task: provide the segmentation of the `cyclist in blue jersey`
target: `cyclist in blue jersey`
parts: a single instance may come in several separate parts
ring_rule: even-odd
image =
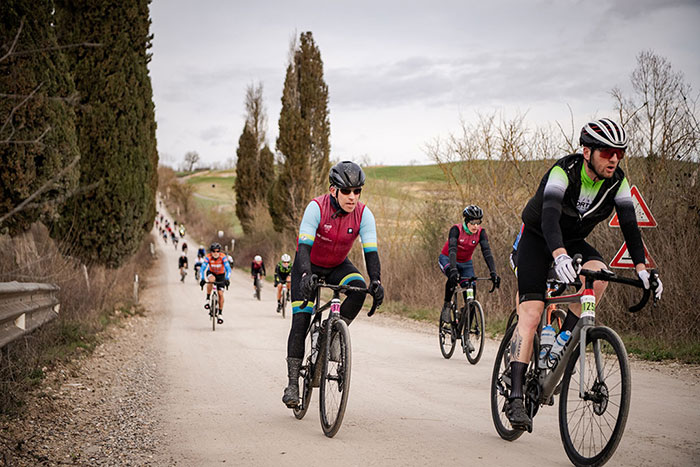
[[[596,225],[606,220],[615,208],[620,222],[620,226],[638,275],[646,288],[650,287],[650,275],[645,266],[645,255],[628,181],[619,165],[620,160],[624,157],[628,142],[624,129],[614,121],[606,118],[587,123],[581,131],[580,142],[584,153],[570,155],[558,160],[543,177],[537,191],[524,208],[522,215],[524,226],[517,247],[517,273],[519,298],[517,326],[513,334],[510,353],[511,392],[505,410],[512,427],[521,430],[531,430],[532,423],[523,401],[523,379],[531,357],[534,338],[544,306],[547,275],[553,259],[556,274],[562,282],[571,283],[575,281],[577,274],[571,257],[578,253],[583,256],[583,268],[591,270],[601,270],[607,268],[601,254],[584,240]],[[574,329],[581,311],[581,304],[571,304],[561,331],[570,331]],[[594,293],[598,302],[607,285],[605,281],[594,281]],[[659,299],[663,289],[660,279],[654,293]]]
[[[339,284],[366,288],[365,280],[347,256],[358,234],[362,242],[367,270],[370,280],[369,289],[378,306],[383,302],[384,291],[380,281],[381,270],[377,247],[376,223],[372,212],[359,199],[366,177],[359,165],[345,160],[332,167],[329,174],[330,192],[314,199],[307,205],[300,226],[297,249],[291,273],[292,324],[288,339],[287,364],[289,382],[284,391],[283,402],[289,408],[297,407],[299,403],[298,378],[304,352],[305,335],[312,317],[313,303],[309,302],[305,308],[300,308],[305,299],[313,299],[317,279],[322,276],[327,284]],[[365,297],[364,293],[349,292],[340,309],[341,316],[349,325],[362,307]]]

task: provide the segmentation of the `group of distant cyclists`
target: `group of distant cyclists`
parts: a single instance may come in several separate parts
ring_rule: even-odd
[[[506,405],[506,414],[514,429],[529,430],[532,422],[523,402],[523,381],[543,307],[547,285],[547,276],[552,266],[559,281],[570,284],[578,279],[572,256],[582,254],[584,269],[601,270],[607,268],[602,255],[585,240],[596,225],[604,221],[615,210],[637,274],[647,289],[651,288],[640,231],[637,224],[629,183],[619,164],[626,152],[628,141],[624,128],[611,119],[604,118],[587,123],[581,130],[580,141],[583,151],[560,158],[544,175],[537,190],[522,211],[521,228],[511,256],[512,265],[517,271],[519,320],[510,345],[512,389]],[[292,322],[287,341],[287,383],[282,400],[287,407],[296,408],[301,403],[298,384],[306,336],[312,317],[315,290],[321,277],[327,284],[366,288],[379,306],[384,298],[375,219],[372,211],[359,200],[366,180],[361,166],[348,160],[335,164],[330,170],[328,192],[311,200],[306,207],[299,227],[296,253],[293,262],[288,254],[284,254],[275,268],[278,308],[284,283],[291,292]],[[460,280],[474,278],[473,253],[479,245],[495,289],[501,282],[483,223],[485,213],[475,203],[462,209],[462,222],[452,225],[437,261],[447,279],[441,316],[444,322],[450,321],[450,299]],[[207,284],[207,300],[214,284],[229,285],[231,267],[219,244],[213,243],[201,262],[201,285]],[[340,316],[348,325],[355,319],[365,300],[365,294],[351,290],[341,304]],[[347,257],[358,236],[361,240],[369,283]],[[561,330],[573,330],[581,313],[581,306],[571,305]],[[251,266],[251,277],[265,276],[265,266],[260,256],[255,256]],[[603,294],[608,282],[596,281],[593,286],[597,301]],[[657,299],[662,295],[663,287],[659,279],[653,291]],[[223,309],[223,291],[219,288],[220,305]]]

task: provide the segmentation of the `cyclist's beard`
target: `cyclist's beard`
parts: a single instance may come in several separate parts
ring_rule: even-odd
[[[593,153],[592,150],[589,159],[585,161],[589,169],[593,172],[596,177],[597,180],[593,180],[595,181],[599,181],[605,179],[602,175],[598,173],[591,161],[593,157]]]

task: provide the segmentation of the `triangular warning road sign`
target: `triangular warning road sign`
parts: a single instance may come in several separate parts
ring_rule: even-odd
[[[631,188],[631,193],[633,200],[638,227],[657,227],[657,223],[645,201],[643,199],[635,184]],[[617,212],[609,223],[609,227],[618,227],[620,226]]]
[[[612,268],[634,268],[635,266],[629,253],[625,241],[622,245],[609,265]],[[649,254],[647,249],[644,244],[645,262],[646,268],[654,268],[656,267],[655,263]]]

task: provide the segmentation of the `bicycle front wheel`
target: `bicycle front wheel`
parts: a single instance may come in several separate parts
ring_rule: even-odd
[[[465,354],[468,360],[471,364],[475,364],[479,362],[483,351],[484,337],[484,314],[482,306],[478,301],[475,300],[469,303],[467,323],[464,327],[462,343],[466,350]]]
[[[322,376],[320,384],[320,418],[323,431],[326,436],[333,437],[338,431],[342,423],[348,399],[351,373],[351,349],[349,329],[346,323],[341,319],[335,319],[331,325],[330,336],[326,343],[325,357],[322,363]]]
[[[585,374],[580,374],[580,349],[575,349],[563,375],[559,409],[559,420],[560,434],[567,455],[573,464],[579,466],[594,466],[603,465],[614,453],[622,437],[628,416],[631,393],[631,383],[629,365],[626,350],[622,341],[612,329],[605,327],[589,328],[586,334],[585,365]],[[583,380],[584,396],[580,396],[580,386]]]
[[[513,441],[519,438],[523,432],[522,430],[513,429],[505,413],[505,405],[510,394],[511,388],[510,355],[511,339],[517,324],[513,324],[507,330],[499,347],[494,364],[491,381],[490,394],[490,400],[492,419],[497,432],[504,440]]]
[[[439,339],[440,349],[442,354],[445,359],[451,358],[455,349],[456,343],[456,333],[453,329],[453,323],[444,322],[441,315],[439,323]]]
[[[287,292],[283,291],[281,300],[281,315],[283,319],[285,319],[286,309],[287,302],[286,293]]]
[[[212,324],[212,331],[215,331],[217,318],[218,308],[218,293],[215,289],[211,295],[210,304],[210,313]]]
[[[257,300],[261,300],[261,294],[260,279],[256,279],[255,287],[255,291]]]

